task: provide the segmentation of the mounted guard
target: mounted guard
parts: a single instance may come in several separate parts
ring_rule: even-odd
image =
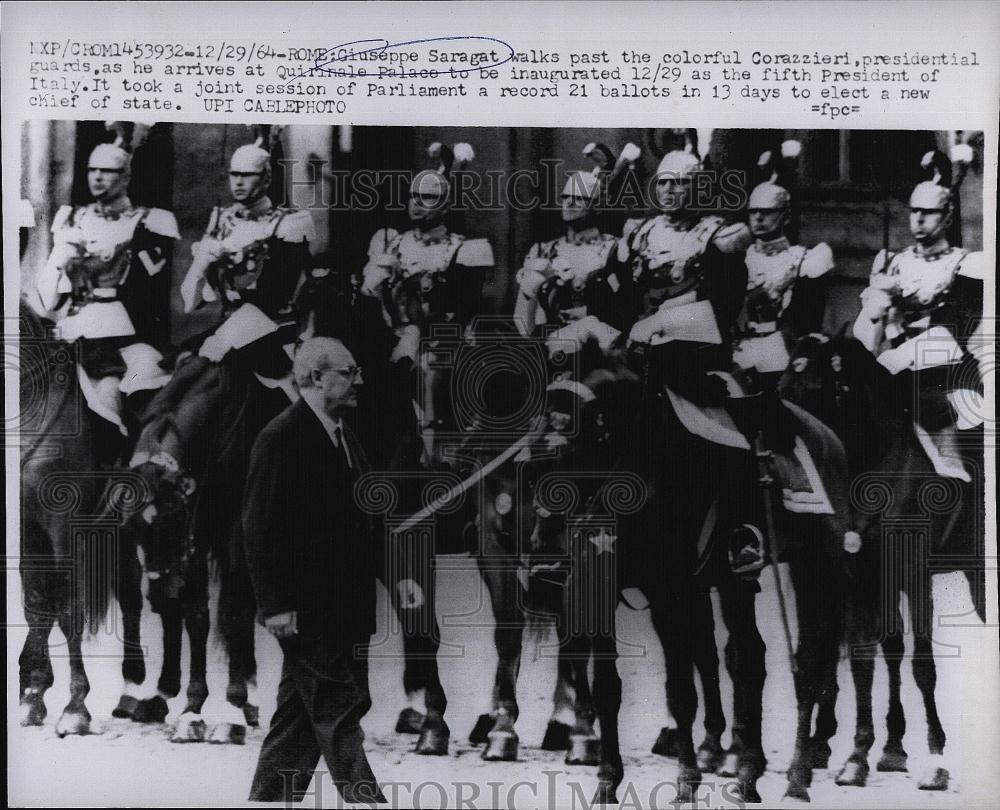
[[[988,357],[992,347],[984,332],[983,312],[984,254],[950,245],[945,234],[952,219],[955,199],[972,157],[971,147],[961,143],[952,150],[951,159],[936,150],[925,154],[920,165],[933,176],[915,186],[910,198],[910,229],[917,243],[895,254],[885,249],[876,256],[867,289],[861,293],[862,307],[854,326],[854,334],[898,382],[899,406],[911,413],[917,438],[939,474],[969,482],[970,477],[961,460],[962,447],[970,444],[960,439],[983,425],[983,387],[980,365]]]
[[[290,361],[279,348],[295,340],[290,331],[291,299],[313,263],[311,250],[317,240],[310,212],[276,206],[267,194],[271,184],[271,153],[281,134],[282,127],[255,127],[256,142],[238,147],[230,157],[229,184],[233,204],[214,208],[203,238],[191,247],[194,258],[180,289],[186,312],[213,302],[221,305],[222,321],[193,342],[200,355],[216,362],[232,350],[247,350],[241,354],[258,375],[269,380],[283,379],[290,371]]]
[[[785,233],[792,202],[789,190],[801,147],[798,141],[788,140],[781,144],[781,162],[776,162],[770,150],[762,154],[757,165],[770,176],[752,189],[748,203],[748,222],[754,240],[746,252],[747,280],[746,302],[738,324],[738,337],[734,354],[735,364],[750,376],[756,377],[756,387],[771,389],[789,363],[789,350],[796,340],[806,334],[820,332],[823,325],[828,274],[834,265],[832,251],[825,242],[811,248],[791,244]]]
[[[610,186],[625,172],[631,170],[640,153],[639,148],[629,142],[617,157],[605,144],[589,143],[582,152],[597,164],[591,172],[575,171],[568,176],[560,198],[562,220],[565,226],[564,236],[532,245],[516,278],[519,287],[514,310],[515,323],[523,336],[530,334],[542,323],[561,325],[602,312],[607,308],[606,298],[613,297],[617,286],[607,278],[614,268],[617,240],[613,235],[600,232],[598,224],[600,202]]]
[[[174,216],[170,211],[133,205],[127,194],[133,153],[144,141],[150,126],[123,122],[108,122],[107,128],[117,134],[113,143],[98,144],[89,156],[87,170],[88,190],[95,201],[83,206],[61,206],[52,224],[54,247],[47,262],[35,280],[37,299],[31,300],[37,310],[56,321],[57,337],[79,347],[79,380],[90,409],[124,436],[128,434],[128,418],[123,415],[121,397],[161,387],[169,377],[159,365],[162,355],[154,346],[164,341],[167,330],[154,305],[158,292],[166,294],[161,281],[169,277],[173,241],[180,238]],[[99,463],[113,463],[120,450],[119,442],[104,442],[106,456]]]

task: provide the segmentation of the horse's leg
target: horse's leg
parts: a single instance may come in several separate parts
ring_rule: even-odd
[[[171,741],[175,742],[204,741],[207,724],[202,717],[202,711],[209,694],[207,683],[207,650],[210,625],[207,560],[203,554],[197,554],[188,562],[187,581],[180,595],[183,612],[183,619],[188,638],[190,651],[190,669],[185,708],[178,719]],[[242,744],[245,740],[246,728],[242,711],[227,702],[225,706],[223,721],[215,726],[209,736],[209,742]]]
[[[553,708],[541,746],[542,750],[567,751],[569,747],[571,730],[576,722],[576,708],[579,700],[575,688],[578,676],[575,671],[574,648],[572,641],[568,640],[560,643],[557,667],[557,676],[553,696]],[[587,683],[588,697],[590,691]],[[586,676],[586,667],[583,672]]]
[[[599,781],[593,804],[617,804],[616,790],[624,778],[624,769],[620,748],[618,720],[622,696],[622,684],[617,668],[617,644],[613,629],[608,633],[595,636],[592,641],[594,661],[594,699],[601,730],[600,749]]]
[[[914,647],[912,664],[914,679],[921,692],[925,709],[928,732],[928,743],[931,762],[919,780],[918,787],[923,790],[947,790],[949,782],[949,772],[943,765],[943,754],[946,738],[938,713],[935,696],[936,680],[936,666],[934,660],[930,624],[933,614],[933,600],[929,574],[926,578],[924,591],[925,607],[922,608],[928,623],[928,627],[917,627],[914,621]],[[911,615],[915,618],[919,608],[912,603],[919,597],[915,594],[911,594]]]
[[[141,588],[142,570],[133,546],[123,544],[119,557],[120,565],[115,595],[123,615],[123,660],[122,664],[123,690],[118,704],[111,714],[115,717],[128,719],[133,718],[139,706],[141,687],[146,677],[145,657],[141,644],[142,595]]]
[[[900,694],[901,688],[901,667],[904,654],[904,640],[901,632],[890,632],[884,638],[881,644],[888,671],[889,691],[889,705],[886,718],[887,738],[882,755],[877,764],[877,771],[905,772],[907,768],[907,754],[902,745],[902,740],[905,733],[906,722]],[[902,624],[897,624],[897,628],[901,628]]]
[[[819,548],[799,546],[790,559],[791,580],[795,591],[799,636],[794,677],[797,708],[797,723],[794,754],[788,773],[786,796],[808,801],[808,788],[811,784],[813,768],[827,768],[830,750],[828,741],[836,731],[835,703],[837,692],[837,670],[843,611],[842,593],[834,578],[838,562],[834,554],[823,554],[822,537],[810,540]],[[815,736],[811,736],[813,708],[817,707]],[[820,524],[812,530],[817,534],[825,528]]]
[[[229,665],[226,699],[227,705],[239,711],[233,712],[226,710],[227,722],[234,726],[258,727],[259,723],[259,709],[254,692],[256,684],[255,627],[256,606],[248,571],[244,565],[222,571],[218,610],[218,623],[225,644]]]
[[[440,630],[436,615],[436,598],[435,577],[431,554],[428,548],[426,559],[419,560],[410,573],[423,592],[423,602],[418,607],[399,610],[404,634],[405,665],[409,672],[404,671],[404,684],[409,697],[421,691],[426,711],[419,729],[419,736],[414,750],[421,755],[444,756],[448,754],[450,730],[444,718],[447,706],[447,698],[439,676],[438,655],[440,644]]]
[[[694,616],[690,612],[697,597],[694,586],[676,583],[667,586],[668,595],[655,594],[651,604],[651,618],[662,645],[665,660],[667,704],[677,724],[675,740],[679,765],[677,801],[682,802],[691,801],[701,782],[701,777],[693,742],[693,725],[697,707],[697,697],[693,677],[693,660],[694,634],[697,630]],[[605,734],[602,721],[602,741]]]
[[[869,770],[868,755],[875,738],[872,705],[872,692],[877,642],[858,643],[851,644],[851,671],[855,689],[856,703],[856,727],[853,752],[835,779],[836,785],[863,787],[866,783]]]
[[[20,725],[25,726],[42,726],[47,713],[43,695],[52,686],[54,679],[48,645],[48,639],[55,621],[52,611],[51,598],[45,598],[46,585],[55,581],[55,574],[29,572],[22,575],[25,614],[29,629],[19,660],[19,675]],[[50,603],[46,610],[46,602]]]
[[[159,613],[163,632],[163,658],[155,696],[140,701],[132,719],[142,723],[163,723],[169,712],[167,701],[179,694],[181,683],[180,662],[183,625],[183,609],[180,599],[168,597],[160,598],[158,594],[151,602],[155,605],[154,610]],[[150,582],[151,592],[164,586],[162,578]]]
[[[835,711],[837,698],[839,690],[836,679],[836,658],[833,662],[833,679],[830,687],[822,691],[818,698],[815,726],[815,731],[810,740],[811,764],[814,769],[826,769],[829,765],[829,759],[831,752],[829,742],[836,734],[838,727]]]
[[[518,599],[519,584],[509,556],[496,542],[489,544],[479,559],[480,570],[490,592],[496,625],[494,635],[498,658],[493,700],[495,714],[483,757],[489,761],[516,761],[519,740],[514,727],[519,712],[516,697],[516,685],[519,672],[522,647],[522,636],[525,620]]]
[[[736,753],[738,761],[736,774],[740,796],[744,802],[761,802],[756,786],[757,779],[763,774],[766,764],[761,737],[763,687],[765,679],[765,646],[756,623],[755,600],[760,585],[754,580],[746,581],[733,575],[719,584],[719,591],[723,617],[729,631],[725,652],[726,663],[734,685],[734,714],[732,732],[732,745],[726,757]]]
[[[600,765],[600,742],[594,730],[595,708],[595,698],[589,682],[588,663],[593,647],[592,643],[584,635],[567,640],[560,648],[560,666],[564,658],[568,659],[571,682],[570,688],[574,692],[573,711],[574,718],[572,728],[569,734],[569,743],[565,763],[572,765]],[[597,665],[595,660],[595,674]]]
[[[91,730],[91,716],[85,705],[85,700],[91,688],[85,670],[82,653],[82,628],[75,626],[74,618],[70,610],[65,610],[60,613],[58,625],[66,638],[70,669],[70,698],[56,726],[56,732],[59,737],[64,737],[70,734],[89,734]]]
[[[697,633],[695,638],[694,659],[703,690],[705,716],[704,721],[706,735],[697,752],[699,768],[704,772],[715,772],[723,762],[724,756],[721,741],[727,723],[722,705],[719,681],[719,661],[716,643],[713,610],[710,593],[706,590],[695,604]]]

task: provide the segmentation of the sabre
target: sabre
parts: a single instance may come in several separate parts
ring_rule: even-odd
[[[778,600],[786,644],[792,673],[798,672],[787,607],[779,567],[773,541],[775,528],[771,497],[771,486],[775,479],[771,476],[768,462],[772,455],[764,446],[762,433],[757,433],[755,451],[760,467],[760,482],[763,488],[765,519],[765,542],[767,546],[766,552],[775,577]]]
[[[453,498],[461,495],[539,437],[541,430],[541,425],[534,427],[509,447],[460,483],[451,488],[448,492],[437,498],[421,510],[409,518],[402,524],[393,530],[397,533],[402,533],[429,517],[445,505]]]

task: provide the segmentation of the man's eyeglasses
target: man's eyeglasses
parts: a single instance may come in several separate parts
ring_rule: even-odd
[[[358,366],[349,366],[351,367],[340,368],[318,369],[314,370],[314,373],[319,375],[320,378],[328,372],[336,372],[352,382],[358,380],[362,374],[362,368]]]

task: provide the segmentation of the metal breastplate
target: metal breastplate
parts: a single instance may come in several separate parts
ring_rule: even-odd
[[[778,331],[780,318],[791,302],[795,284],[806,250],[803,246],[793,246],[781,251],[769,253],[759,249],[754,245],[746,252],[746,265],[748,272],[746,307],[746,327],[749,334],[766,335]]]
[[[703,270],[701,259],[708,245],[700,222],[687,231],[674,227],[660,215],[652,223],[641,225],[633,241],[632,273],[642,292],[642,314],[648,314],[656,310],[666,301],[696,290],[701,278]]]
[[[947,303],[947,296],[962,260],[967,255],[966,251],[954,247],[930,257],[918,254],[912,247],[894,257],[888,269],[888,274],[893,282],[891,295],[893,310],[889,316],[901,329],[911,329]]]
[[[210,282],[221,291],[225,306],[241,303],[248,291],[255,291],[259,279],[266,269],[269,257],[269,245],[285,213],[275,207],[261,216],[254,218],[238,216],[235,209],[229,208],[222,212],[212,235],[224,243],[225,251],[214,265],[214,279],[210,277]]]
[[[74,212],[72,223],[83,234],[84,242],[77,257],[66,266],[66,273],[72,285],[72,298],[74,310],[91,301],[115,300],[114,290],[127,279],[132,257],[132,242],[136,228],[146,214],[146,209],[131,209],[116,216],[109,216],[97,213],[92,205]]]
[[[607,266],[608,258],[616,243],[615,238],[602,235],[597,238],[583,242],[573,242],[564,237],[550,242],[539,245],[539,258],[549,259],[555,276],[561,281],[554,285],[550,293],[556,306],[562,310],[576,310],[587,307],[587,285],[593,276]]]
[[[401,273],[404,278],[419,274],[431,276],[448,271],[463,240],[455,234],[447,233],[439,239],[433,239],[426,242],[419,237],[415,231],[406,231],[390,247],[390,252],[394,253],[399,259]]]

